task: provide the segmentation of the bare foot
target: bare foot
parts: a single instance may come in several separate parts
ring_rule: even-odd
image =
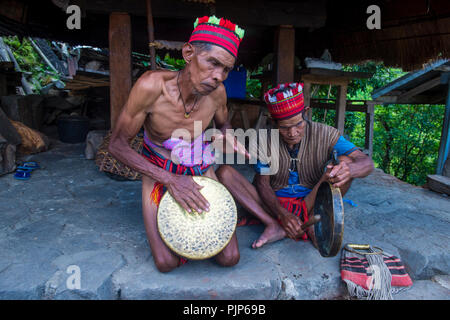
[[[259,238],[259,239],[254,241],[251,248],[255,249],[259,248],[268,243],[274,242],[282,239],[286,237],[286,233],[285,231],[280,225],[276,224],[271,224],[266,227],[264,231]]]
[[[312,226],[308,228],[307,227],[306,232],[308,236],[311,241],[311,242],[316,249],[318,249],[317,242],[315,237],[314,226]]]

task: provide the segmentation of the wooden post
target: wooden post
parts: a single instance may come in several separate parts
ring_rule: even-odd
[[[129,13],[114,12],[110,14],[109,29],[109,50],[110,54],[109,58],[110,66],[110,100],[111,122],[111,129],[113,129],[117,119],[123,107],[127,101],[132,84],[131,69],[132,64],[131,59],[131,23]]]
[[[347,86],[349,84],[340,84],[338,88],[338,93],[336,103],[336,111],[335,126],[339,131],[341,135],[344,133],[345,117],[346,104]]]
[[[444,119],[443,124],[441,138],[439,151],[438,156],[437,168],[436,172],[438,175],[442,175],[444,164],[448,156],[450,147],[450,80],[447,84],[448,87]]]
[[[366,101],[367,107],[366,115],[365,132],[365,148],[368,152],[369,157],[372,157],[373,153],[373,138],[374,116],[374,103],[372,102]]]
[[[154,33],[154,28],[152,10],[151,4],[151,0],[146,0],[147,16],[147,27],[149,38],[149,44],[155,41]],[[155,48],[154,46],[150,46],[150,64],[151,70],[156,70],[156,63]]]
[[[275,85],[282,83],[290,82],[294,81],[294,74],[295,40],[295,30],[292,25],[280,25],[277,30],[275,36],[276,46],[276,50],[275,73]]]
[[[303,86],[304,104],[305,108],[307,107],[311,107],[311,83],[305,81]],[[311,120],[312,118],[312,109],[310,109],[305,113],[305,117],[307,120]]]

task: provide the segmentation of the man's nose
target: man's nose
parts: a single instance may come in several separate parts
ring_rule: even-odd
[[[219,83],[223,82],[225,79],[223,72],[216,70],[218,71],[214,71],[213,76],[213,80]]]
[[[290,137],[295,136],[296,132],[295,127],[290,127],[288,133]]]

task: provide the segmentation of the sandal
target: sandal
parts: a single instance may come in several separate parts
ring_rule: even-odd
[[[18,169],[14,175],[14,178],[20,180],[29,180],[31,176],[31,171],[27,170]]]
[[[40,169],[40,167],[38,163],[34,161],[27,161],[29,162],[25,162],[17,167],[17,169],[25,171],[30,171],[30,172],[36,169]]]

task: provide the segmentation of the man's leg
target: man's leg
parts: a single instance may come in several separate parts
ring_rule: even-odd
[[[273,217],[269,214],[270,210],[267,210],[255,187],[242,175],[236,170],[230,166],[226,165],[222,165],[217,169],[216,174],[220,182],[226,186],[237,202],[241,204],[245,209],[264,223],[266,227],[259,239],[255,241],[252,245],[253,248],[258,248],[267,243],[273,242],[284,238],[286,234],[284,230]]]
[[[236,232],[234,232],[233,236],[228,244],[220,253],[215,256],[216,261],[223,266],[234,266],[239,262],[240,256],[237,238],[236,236]],[[205,172],[204,176],[211,178],[217,181],[219,181],[214,171],[212,166]]]
[[[153,258],[157,269],[161,272],[169,272],[178,266],[180,258],[171,251],[164,243],[159,234],[157,226],[157,205],[152,200],[150,196],[156,181],[144,175],[142,177],[142,202],[144,223]]]

